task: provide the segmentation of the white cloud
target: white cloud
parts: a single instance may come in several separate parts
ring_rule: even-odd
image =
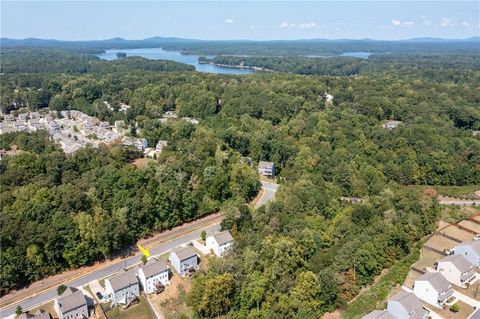
[[[470,23],[469,23],[465,21],[463,21],[461,25],[464,27],[470,27]]]
[[[449,27],[453,25],[450,19],[445,17],[443,18],[442,19],[441,26],[444,27]]]
[[[393,19],[391,21],[394,26],[398,26],[401,25],[401,21]]]
[[[411,21],[407,21],[402,24],[405,26],[414,26],[415,24],[415,23]]]
[[[234,22],[234,20],[232,19],[227,19],[226,18],[225,23],[233,24]]]
[[[317,24],[314,22],[303,23],[297,24],[293,23],[284,22],[279,25],[280,28],[293,29],[308,29],[317,27]]]
[[[432,26],[432,22],[428,20],[425,20],[421,23],[424,25],[428,27]]]

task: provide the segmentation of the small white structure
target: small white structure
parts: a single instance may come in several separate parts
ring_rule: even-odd
[[[475,279],[475,270],[473,264],[468,261],[463,255],[450,255],[438,260],[435,264],[436,270],[440,272],[449,282],[453,284],[463,288],[467,288],[470,283]]]
[[[385,310],[375,310],[361,318],[364,319],[396,319],[394,316],[387,311]]]
[[[138,270],[138,278],[143,289],[147,294],[155,293],[161,286],[165,286],[170,284],[169,277],[169,269],[165,262],[158,260],[152,257],[146,264]]]
[[[429,315],[429,311],[424,308],[422,302],[416,297],[414,293],[410,293],[402,290],[387,301],[387,311],[397,319],[426,319]]]
[[[140,297],[140,293],[139,284],[137,278],[133,270],[127,271],[123,270],[118,274],[105,280],[105,287],[108,294],[110,294],[112,301],[112,305],[115,306],[119,304],[126,304],[136,297]]]
[[[81,291],[77,289],[72,287],[68,287],[59,297],[54,300],[54,308],[58,315],[60,319],[87,318],[89,317],[87,302],[86,298]]]
[[[156,145],[155,149],[160,151],[164,150],[162,149],[168,145],[168,141],[164,140],[159,140]]]
[[[228,230],[213,235],[206,238],[206,246],[210,249],[219,257],[221,257],[225,255],[233,248],[234,240],[229,231]]]
[[[260,160],[258,167],[258,171],[260,175],[264,176],[268,176],[272,177],[275,176],[275,166],[273,162],[261,161]]]
[[[178,273],[182,276],[190,272],[195,270],[198,266],[198,256],[194,249],[190,245],[185,247],[176,249],[170,253],[170,260],[173,266]]]
[[[327,102],[333,102],[334,97],[330,94],[329,95],[326,91],[324,96]]]
[[[413,290],[414,294],[419,298],[424,301],[436,307],[441,308],[446,301],[452,296],[453,292],[452,286],[442,274],[438,272],[432,272],[430,273],[426,273],[415,280]]]
[[[471,263],[476,267],[480,267],[480,242],[477,238],[470,241],[464,242],[458,245],[454,248],[454,255],[462,255]]]
[[[402,121],[390,120],[392,121],[388,121],[382,125],[383,128],[391,130],[397,128],[401,123],[402,125]]]

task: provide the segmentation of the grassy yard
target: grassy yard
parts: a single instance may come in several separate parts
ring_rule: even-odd
[[[411,253],[391,267],[387,274],[383,277],[375,284],[362,294],[353,302],[347,307],[343,314],[342,318],[350,318],[355,319],[359,318],[375,309],[383,309],[384,303],[390,292],[394,287],[403,283],[410,269],[410,266],[420,258],[420,250],[421,244],[418,244]]]
[[[136,305],[132,306],[126,310],[123,310],[120,305],[116,307],[112,310],[106,313],[109,319],[155,319],[156,317],[147,302],[143,296],[140,296],[140,302]]]

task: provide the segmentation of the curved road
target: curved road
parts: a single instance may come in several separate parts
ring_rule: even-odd
[[[263,181],[260,181],[262,185],[262,189],[266,190],[265,191],[263,195],[258,201],[255,206],[255,208],[258,208],[264,205],[268,202],[273,200],[276,194],[279,185],[275,183]]]

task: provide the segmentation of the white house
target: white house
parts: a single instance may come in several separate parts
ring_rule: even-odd
[[[87,301],[85,297],[81,291],[77,289],[72,287],[68,287],[59,297],[54,300],[54,308],[58,315],[60,319],[81,319],[88,318],[89,316]]]
[[[260,175],[264,176],[268,176],[272,177],[275,176],[275,166],[273,162],[261,161],[260,160],[258,167],[258,171]]]
[[[211,250],[219,257],[221,257],[225,255],[229,251],[233,248],[234,240],[229,231],[224,231],[213,235],[206,238],[206,246]]]
[[[165,262],[158,260],[152,257],[146,264],[138,270],[138,278],[143,289],[147,294],[155,293],[160,286],[165,286],[170,284],[169,277],[169,269]]]
[[[110,294],[112,301],[112,305],[115,306],[119,304],[126,304],[136,297],[140,296],[139,284],[136,276],[133,270],[127,271],[123,270],[118,274],[105,280],[105,287],[108,294]]]
[[[364,319],[396,319],[392,314],[385,310],[375,310],[361,318]]]
[[[388,121],[381,126],[386,129],[391,129],[389,130],[397,128],[402,122],[403,121],[399,121],[391,120],[393,121]]]
[[[450,255],[438,260],[435,264],[436,270],[440,272],[449,282],[453,284],[463,288],[467,288],[470,283],[475,279],[475,275],[476,273],[473,264],[468,261],[463,255]]]
[[[429,315],[429,311],[424,308],[422,302],[416,297],[414,293],[410,293],[402,290],[387,301],[387,310],[394,318],[399,319],[426,319]]]
[[[183,276],[189,271],[196,269],[198,266],[198,256],[191,246],[187,246],[183,248],[179,248],[175,250],[170,253],[170,260],[173,266],[178,273]]]
[[[442,274],[438,272],[433,272],[431,273],[426,273],[415,280],[413,290],[414,294],[419,298],[424,301],[434,306],[441,308],[444,303],[452,296],[453,292],[452,286]]]
[[[473,240],[461,243],[454,248],[454,255],[462,255],[471,263],[476,267],[480,267],[480,241],[475,239]]]

